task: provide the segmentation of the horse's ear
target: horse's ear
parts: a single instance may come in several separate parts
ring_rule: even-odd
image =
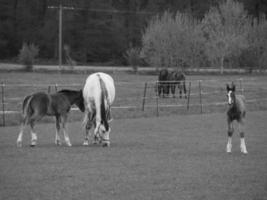
[[[228,92],[230,89],[229,84],[226,84],[226,88]]]
[[[235,92],[235,85],[233,83],[232,87],[232,91]]]

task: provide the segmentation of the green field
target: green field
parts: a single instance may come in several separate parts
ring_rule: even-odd
[[[233,81],[237,84],[238,93],[243,92],[246,97],[249,110],[267,110],[267,81],[266,76],[256,75],[226,75],[222,76],[214,75],[191,75],[187,76],[187,90],[189,90],[189,82],[191,82],[191,92],[189,104],[189,109],[187,109],[187,99],[172,98],[158,99],[158,113],[157,110],[157,100],[155,90],[155,82],[157,79],[157,75],[137,75],[129,73],[116,71],[116,73],[111,73],[115,81],[116,91],[116,97],[112,110],[113,118],[117,119],[145,117],[153,117],[159,114],[160,116],[192,114],[197,114],[201,113],[199,89],[199,84],[201,84],[201,91],[202,113],[225,112],[226,107],[225,84]],[[7,125],[17,125],[19,121],[19,113],[21,110],[21,102],[25,96],[38,91],[47,91],[50,85],[50,91],[54,93],[56,84],[58,90],[63,88],[76,89],[81,89],[88,75],[87,73],[81,74],[39,73],[28,73],[16,72],[12,73],[0,72],[0,80],[5,83],[4,91],[5,103],[5,111],[15,111],[15,113],[6,115],[5,120]],[[70,121],[80,121],[82,117],[81,112],[73,111],[70,116]],[[144,88],[146,81],[148,86],[146,92],[145,109],[142,111]],[[0,125],[3,125],[3,115],[0,115]],[[42,121],[52,121],[47,118]]]
[[[266,125],[267,113],[266,109],[267,87],[267,81],[265,76],[256,75],[198,76],[188,76],[191,86],[190,110],[186,108],[187,99],[158,99],[160,117],[156,117],[156,102],[153,82],[158,78],[154,75],[137,75],[125,73],[111,74],[114,77],[117,91],[116,98],[112,111],[113,117],[110,148],[103,148],[97,145],[82,146],[84,131],[81,126],[82,113],[73,110],[70,115],[70,121],[77,121],[68,123],[68,130],[73,147],[54,146],[55,128],[55,123],[39,123],[36,127],[38,138],[38,145],[34,148],[29,147],[30,141],[29,129],[24,133],[23,148],[16,148],[16,140],[19,130],[19,114],[10,114],[6,116],[6,124],[14,126],[0,127],[0,199],[38,199],[42,200],[59,199],[143,199],[175,199],[250,200],[264,200],[267,196],[267,142]],[[58,88],[81,88],[88,74],[16,73],[0,73],[0,80],[6,83],[5,90],[6,110],[20,111],[20,104],[24,96],[36,91],[48,91],[48,85],[58,84]],[[227,138],[225,94],[225,84],[232,81],[236,81],[239,94],[242,87],[247,100],[248,109],[247,120],[245,132],[247,141],[248,155],[241,155],[239,148],[239,135],[235,133],[233,139],[233,151],[230,155],[225,152]],[[149,82],[147,92],[146,106],[144,111],[141,110],[145,82]],[[201,80],[203,111],[200,115],[199,80]],[[243,79],[241,88],[239,79]],[[47,118],[42,121],[52,122]]]
[[[248,155],[241,155],[239,148],[239,139],[238,134],[234,133],[233,142],[233,153],[228,155],[225,151],[227,137],[226,131],[225,114],[179,115],[168,117],[128,119],[117,119],[112,122],[111,147],[105,148],[91,145],[87,147],[82,146],[83,132],[80,121],[68,125],[71,141],[74,147],[59,147],[54,145],[55,124],[39,124],[36,129],[39,138],[38,145],[34,148],[29,147],[30,139],[27,131],[25,135],[22,148],[16,148],[16,139],[19,127],[1,127],[0,142],[0,199],[40,199],[45,200],[56,199],[117,199],[160,199],[193,199],[234,200],[238,199],[247,200],[265,200],[267,195],[267,150],[266,146],[267,142],[266,125],[267,111],[248,112],[246,132]]]

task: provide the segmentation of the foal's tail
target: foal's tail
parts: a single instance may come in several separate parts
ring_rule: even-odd
[[[31,116],[33,112],[33,110],[30,106],[30,103],[33,97],[33,95],[28,95],[30,96],[26,96],[23,101],[22,108],[22,117],[25,124],[26,121],[25,120]]]

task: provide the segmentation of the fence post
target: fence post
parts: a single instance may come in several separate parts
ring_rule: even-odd
[[[58,90],[58,84],[56,82],[55,87],[55,92],[59,91]]]
[[[49,84],[48,89],[48,95],[51,91],[51,86]]]
[[[201,111],[201,115],[203,113],[203,109],[202,100],[202,83],[201,85],[202,80],[200,80],[199,83],[199,93],[200,101]]]
[[[3,122],[2,120],[3,124],[4,128],[5,126],[5,104],[4,95],[5,91],[4,90],[4,86],[5,86],[3,82],[2,81],[1,87],[2,101],[2,118]]]
[[[157,94],[156,99],[156,114],[158,118],[159,116],[159,112],[158,99],[159,98]]]
[[[146,94],[147,88],[147,81],[145,84],[143,96],[142,107],[142,111],[144,111],[145,105]]]
[[[187,110],[189,110],[190,103],[190,99],[191,87],[191,80],[189,83],[189,87],[187,101]]]

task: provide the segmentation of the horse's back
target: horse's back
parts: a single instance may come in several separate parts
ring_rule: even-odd
[[[113,102],[115,98],[115,90],[114,81],[112,77],[106,73],[99,72],[89,75],[86,81],[83,91],[84,99],[88,101],[89,100],[101,94],[101,88],[99,79],[100,77],[103,81],[105,85],[110,103],[114,103]]]
[[[47,114],[50,115],[60,114],[64,114],[68,112],[69,112],[70,108],[71,108],[71,104],[67,97],[63,94],[65,93],[54,93],[56,94],[51,94],[50,97],[51,99],[50,104],[48,108]]]
[[[26,97],[24,101],[29,101],[24,104],[28,104],[28,109],[31,109],[32,111],[33,112],[41,114],[46,114],[47,112],[47,108],[49,104],[49,98],[47,94],[42,92],[37,92],[39,93],[35,93]]]
[[[161,81],[167,81],[168,79],[169,73],[167,69],[163,69],[161,70],[160,71],[158,76],[158,80]]]

